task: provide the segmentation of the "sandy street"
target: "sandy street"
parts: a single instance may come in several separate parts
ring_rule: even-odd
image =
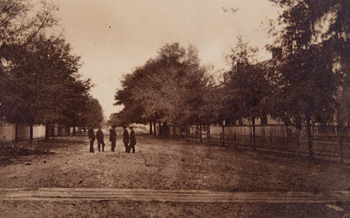
[[[348,196],[350,189],[350,167],[329,163],[313,162],[293,158],[262,154],[258,152],[246,151],[172,139],[157,138],[147,135],[137,135],[138,143],[135,154],[125,153],[121,140],[118,139],[116,152],[111,152],[110,142],[106,143],[105,152],[98,152],[95,141],[95,153],[89,153],[87,137],[70,137],[56,138],[48,143],[34,142],[33,147],[48,150],[43,154],[34,154],[23,156],[16,156],[9,160],[2,160],[0,171],[0,217],[253,217],[345,217],[350,211]],[[197,199],[179,201],[172,197],[177,190],[187,194],[193,192],[193,196],[199,193],[214,195],[213,200]],[[128,198],[128,190],[136,196],[133,190],[141,190],[142,198]],[[5,198],[5,196],[12,196],[16,189],[21,191],[23,197],[19,199]],[[226,202],[214,199],[218,197],[232,199]],[[305,200],[287,202],[294,197]],[[157,190],[163,194],[163,198],[157,198]],[[42,197],[50,191],[55,192],[48,197]],[[260,197],[259,201],[248,200],[256,197]],[[282,202],[272,201],[275,196]],[[29,198],[22,198],[30,192]],[[339,191],[346,194],[343,198]],[[68,195],[69,199],[61,199]],[[321,198],[325,201],[316,201]],[[273,193],[269,198],[265,197]],[[336,192],[336,197],[332,196]]]

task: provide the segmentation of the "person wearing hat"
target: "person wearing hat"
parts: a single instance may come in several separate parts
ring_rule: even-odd
[[[130,126],[130,145],[129,152],[130,154],[130,149],[132,149],[132,153],[135,153],[135,149],[136,141],[135,133],[132,126]]]
[[[92,126],[90,126],[88,132],[88,136],[90,144],[90,153],[94,153],[94,145],[93,147],[95,139],[95,134],[93,129]]]
[[[114,124],[110,130],[110,133],[109,140],[111,143],[111,151],[114,152],[115,150],[116,145],[117,135],[115,128],[115,126]]]
[[[126,127],[127,126],[123,126],[124,131],[123,134],[123,141],[125,148],[125,152],[129,153],[130,152],[129,149],[129,133]]]
[[[101,127],[99,127],[98,132],[97,130],[96,136],[98,144],[98,149],[100,153],[100,150],[101,152],[100,147],[102,143],[102,152],[104,152],[105,143],[104,142],[104,135],[101,129]]]

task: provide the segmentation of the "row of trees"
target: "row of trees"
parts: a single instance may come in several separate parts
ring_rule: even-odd
[[[42,2],[40,10],[35,12],[32,6],[27,1],[7,0],[0,2],[0,54],[1,58],[0,71],[0,121],[18,124],[24,124],[32,126],[36,124],[46,124],[48,128],[52,123],[70,127],[93,125],[99,125],[103,118],[102,109],[98,101],[89,95],[89,91],[92,86],[90,79],[83,79],[78,70],[81,65],[79,56],[73,55],[70,45],[66,42],[62,36],[46,36],[44,31],[58,24],[54,14],[58,9],[53,5]]]
[[[267,123],[267,118],[271,117],[284,122],[289,125],[295,125],[300,130],[303,123],[306,124],[308,134],[311,139],[311,124],[317,122],[325,125],[336,122],[341,130],[341,126],[349,122],[350,90],[349,80],[350,46],[349,36],[350,32],[350,2],[346,0],[272,0],[284,10],[279,18],[278,23],[272,24],[270,33],[277,39],[274,43],[266,47],[272,51],[277,51],[278,58],[262,63],[257,62],[257,49],[251,47],[239,37],[237,45],[228,56],[231,66],[231,70],[225,73],[225,81],[216,84],[208,72],[210,69],[200,66],[196,49],[190,46],[187,50],[181,47],[178,43],[167,45],[160,49],[158,56],[134,70],[132,74],[126,75],[122,82],[122,88],[118,90],[115,96],[116,104],[125,106],[121,113],[113,114],[111,118],[112,122],[118,120],[125,123],[136,122],[153,122],[164,121],[176,125],[185,125],[219,123],[225,120],[232,124],[247,119],[254,125],[256,118],[260,118],[262,123]],[[310,150],[310,156],[312,156],[311,140],[309,140]]]

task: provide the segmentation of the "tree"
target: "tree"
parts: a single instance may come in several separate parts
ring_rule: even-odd
[[[47,3],[44,0],[36,4],[37,11],[34,10],[34,5],[28,0],[2,0],[0,3],[0,45],[10,45],[14,44],[21,45],[26,45],[40,33],[40,32],[57,24],[58,21],[54,14],[59,8],[53,4]]]
[[[87,127],[88,126],[97,127],[101,126],[101,124],[104,118],[103,115],[103,111],[101,106],[98,100],[90,96],[88,96],[86,104],[83,107],[82,106],[83,110],[79,115],[79,119],[75,126]]]
[[[340,35],[348,33],[349,15],[347,11],[349,8],[349,2],[340,0],[323,1],[317,0],[313,1],[285,0],[274,0],[284,8],[284,12],[280,18],[280,22],[283,26],[283,30],[277,39],[276,44],[281,44],[284,53],[282,60],[278,66],[275,76],[275,80],[278,85],[278,90],[274,94],[275,99],[279,101],[275,103],[277,109],[285,118],[293,117],[296,123],[298,128],[300,128],[302,119],[306,120],[309,145],[309,155],[312,159],[313,154],[311,140],[311,120],[317,120],[322,123],[326,123],[330,116],[324,115],[326,111],[330,115],[334,114],[337,103],[338,92],[342,85],[343,81],[343,77],[348,69],[344,68],[345,64],[343,62],[350,56],[344,53],[344,48],[350,47]],[[337,63],[340,63],[341,68],[336,68]],[[332,23],[327,26],[327,22]]]
[[[79,61],[80,57],[71,54],[70,44],[65,43],[64,39],[57,37],[46,38],[42,35],[38,35],[29,43],[25,45],[15,45],[3,47],[3,54],[7,59],[1,74],[1,96],[0,100],[1,104],[1,116],[8,122],[12,122],[18,124],[46,124],[48,129],[50,124],[59,123],[68,126],[72,125],[79,113],[79,106],[83,105],[84,99],[91,86],[90,79],[82,80],[78,70],[80,66]]]
[[[33,122],[32,114],[18,113],[14,113],[14,111],[26,111],[31,105],[25,105],[30,92],[26,93],[27,84],[26,82],[27,78],[23,74],[19,75],[12,71],[20,69],[21,61],[26,65],[30,59],[31,61],[31,53],[24,47],[27,45],[42,31],[57,24],[57,20],[54,16],[54,12],[58,9],[54,4],[48,4],[44,1],[37,5],[40,10],[36,11],[33,10],[33,5],[29,3],[29,1],[6,0],[0,2],[0,56],[1,60],[0,79],[0,120],[4,120],[6,115],[7,119],[21,121],[29,123]]]
[[[263,65],[257,63],[257,55],[258,49],[249,46],[248,43],[243,42],[242,37],[238,37],[238,42],[235,48],[233,48],[228,56],[231,66],[231,70],[229,73],[228,71],[229,79],[224,83],[226,96],[223,98],[225,106],[222,114],[227,119],[232,121],[232,122],[246,118],[252,121],[254,127],[256,117],[261,117],[261,120],[265,120],[268,113],[265,104],[266,104],[265,100],[271,93],[270,85],[267,80],[266,75],[266,70]]]
[[[136,69],[131,75],[127,75],[122,82],[122,89],[118,90],[115,99],[117,104],[123,104],[125,107],[122,113],[127,116],[130,114],[135,114],[138,121],[145,121],[154,122],[167,121],[174,125],[180,125],[199,124],[202,120],[204,109],[207,105],[204,100],[204,96],[207,91],[207,86],[210,80],[206,73],[206,69],[200,66],[197,49],[191,46],[186,50],[177,43],[163,46],[159,51],[157,57],[146,62],[143,66]]]

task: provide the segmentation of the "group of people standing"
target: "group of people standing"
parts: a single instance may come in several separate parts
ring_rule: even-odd
[[[100,126],[95,136],[95,132],[91,126],[88,131],[88,136],[90,143],[90,153],[94,153],[94,143],[95,139],[97,139],[98,147],[98,151],[100,152],[102,147],[102,152],[104,152],[105,143],[104,142],[104,135]],[[130,128],[130,135],[129,133],[126,126],[123,126],[123,141],[125,149],[125,152],[130,153],[132,149],[132,153],[135,153],[135,149],[136,141],[135,133],[132,126],[128,127]],[[116,147],[117,134],[114,125],[110,130],[109,140],[111,143],[111,151],[114,152]]]

